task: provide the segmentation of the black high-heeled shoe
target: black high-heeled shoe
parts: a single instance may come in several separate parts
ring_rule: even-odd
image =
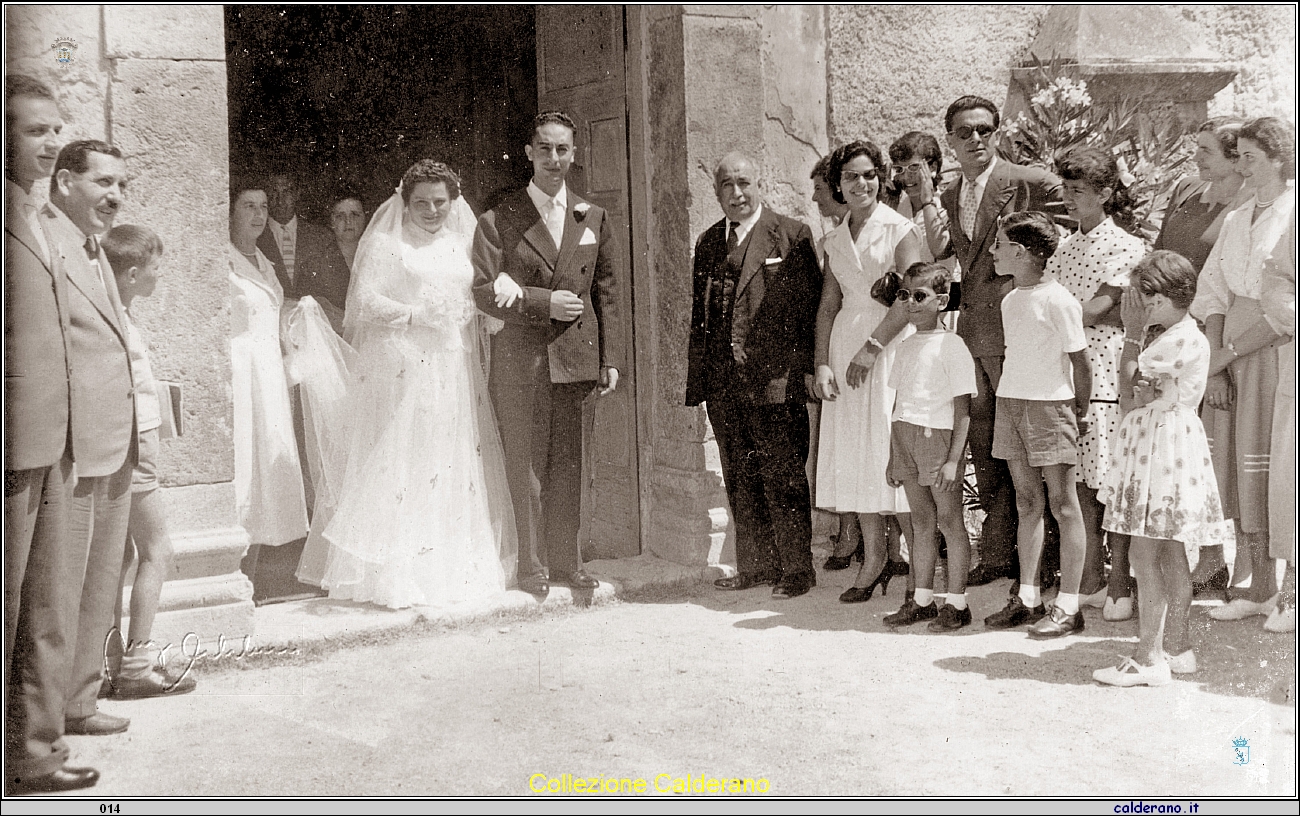
[[[1193,597],[1207,594],[1216,593],[1222,595],[1226,603],[1229,578],[1228,566],[1224,565],[1206,580],[1202,582],[1192,581]]]
[[[851,586],[842,593],[839,599],[842,603],[860,603],[869,600],[873,595],[875,588],[879,585],[882,597],[886,596],[888,583],[895,575],[906,575],[911,570],[906,562],[900,561],[886,560],[880,572],[872,583],[865,587]]]

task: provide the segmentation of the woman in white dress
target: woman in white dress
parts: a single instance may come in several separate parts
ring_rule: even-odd
[[[272,265],[256,247],[256,241],[267,222],[267,195],[261,187],[235,184],[232,189],[228,259],[232,301],[231,349],[236,502],[239,522],[248,533],[251,545],[281,545],[304,537],[308,525],[303,483],[280,341],[280,313],[285,297]]]
[[[342,444],[322,444],[322,462],[332,508],[319,505],[297,577],[328,589],[331,597],[376,603],[395,608],[417,605],[443,605],[484,598],[503,591],[514,572],[515,526],[479,348],[479,324],[470,290],[473,274],[469,252],[475,221],[460,194],[458,176],[444,164],[424,159],[409,168],[398,191],[376,213],[359,244],[345,318],[345,334],[356,350],[342,415],[348,437]],[[301,366],[304,384],[314,379],[311,365]]]
[[[887,385],[896,347],[911,330],[902,306],[893,306],[893,289],[880,285],[920,260],[921,238],[914,223],[878,201],[886,164],[881,150],[871,142],[858,141],[837,149],[828,175],[834,197],[850,206],[849,215],[825,241],[825,275],[816,328],[816,395],[823,401],[820,431],[816,505],[829,511],[858,513],[866,555],[854,585],[840,597],[847,603],[867,601],[879,583],[883,594],[892,575],[905,573],[907,565],[888,560],[882,515],[909,513],[902,488],[890,488],[885,476],[890,450],[890,423],[895,393]],[[911,520],[901,520],[906,534]]]

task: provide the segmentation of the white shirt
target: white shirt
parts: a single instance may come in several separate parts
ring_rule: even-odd
[[[967,177],[963,174],[961,187],[958,192],[959,218],[968,218],[973,230],[977,217],[978,210],[983,198],[988,181],[992,171],[998,162],[996,154],[986,168],[974,179]],[[968,193],[972,196],[970,210],[965,206]],[[967,238],[974,237],[967,231]],[[966,232],[964,225],[962,230]]]
[[[539,188],[531,179],[526,189],[529,196],[545,223],[557,249],[561,246],[564,224],[564,216],[567,211],[567,184],[563,184],[554,197],[550,196]]]
[[[1293,182],[1288,182],[1287,188],[1270,207],[1266,208],[1252,223],[1256,199],[1252,198],[1226,214],[1217,240],[1198,278],[1198,290],[1190,310],[1193,316],[1203,320],[1211,315],[1227,314],[1236,298],[1260,299],[1263,267],[1284,233],[1296,204],[1296,192]]]
[[[5,194],[7,199],[12,202],[18,212],[23,216],[33,233],[43,255],[43,259],[49,264],[50,258],[49,249],[44,232],[40,225],[38,214],[40,208],[46,203],[47,199],[36,195],[38,184],[33,184],[33,194],[29,194],[11,180],[5,179]]]
[[[892,420],[901,421],[928,428],[952,430],[954,423],[954,397],[976,393],[976,379],[973,359],[961,337],[940,327],[933,330],[918,332],[906,338],[898,348],[889,377],[888,386],[896,390],[895,406]]]
[[[736,228],[737,245],[743,242],[761,216],[762,212],[762,205],[760,204],[755,210],[753,214],[744,220],[739,222]],[[728,219],[728,225],[727,229],[730,230],[730,222]]]
[[[297,219],[296,215],[287,223],[282,225],[273,218],[268,218],[268,225],[279,248],[290,280],[294,280],[294,274],[296,259],[296,237]]]
[[[1001,378],[997,390],[997,397],[1039,401],[1063,401],[1075,398],[1070,354],[1087,348],[1082,306],[1056,279],[1047,278],[1033,287],[1014,288],[1001,303],[1006,351]]]

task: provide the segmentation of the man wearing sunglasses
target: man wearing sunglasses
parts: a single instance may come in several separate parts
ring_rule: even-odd
[[[950,241],[948,255],[956,254],[962,271],[958,332],[975,359],[978,392],[971,402],[969,439],[981,504],[987,515],[980,544],[981,564],[970,572],[969,585],[981,585],[1013,574],[1017,561],[1015,547],[1017,528],[1015,493],[1005,461],[992,458],[995,398],[1005,348],[1000,303],[1013,284],[1011,277],[997,274],[989,249],[996,234],[998,218],[1012,212],[1038,210],[1054,215],[1061,211],[1060,179],[1040,168],[1020,166],[998,157],[995,149],[1000,121],[999,111],[991,101],[977,96],[962,96],[948,107],[945,117],[947,140],[961,166],[961,180],[943,192],[940,200],[949,217]]]

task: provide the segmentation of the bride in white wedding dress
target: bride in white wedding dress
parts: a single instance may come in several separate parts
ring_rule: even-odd
[[[459,195],[459,179],[446,165],[423,159],[408,170],[398,191],[378,209],[358,248],[344,325],[351,349],[329,330],[316,305],[309,302],[291,317],[289,333],[294,374],[303,384],[311,463],[318,496],[311,531],[297,574],[300,580],[326,588],[331,597],[393,606],[444,605],[483,598],[504,591],[515,573],[516,535],[499,442],[486,385],[479,323],[470,289],[473,276],[469,253],[475,222],[473,212]]]

